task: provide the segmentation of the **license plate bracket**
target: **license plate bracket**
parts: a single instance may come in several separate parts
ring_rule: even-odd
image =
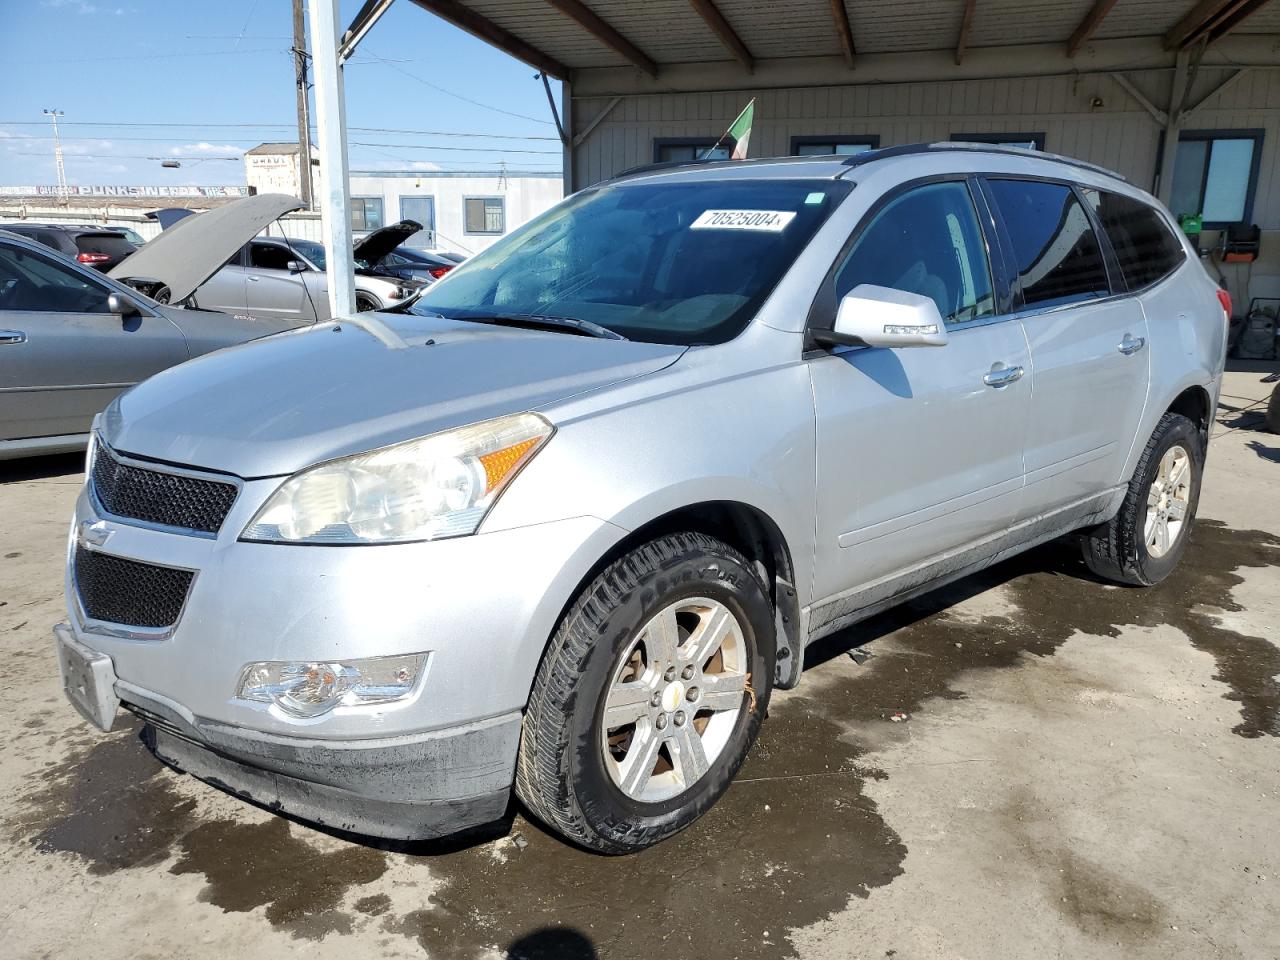
[[[59,624],[54,631],[64,692],[71,703],[84,718],[103,731],[110,731],[121,702],[115,691],[116,677],[111,659],[107,655],[90,649],[77,641],[65,625]]]

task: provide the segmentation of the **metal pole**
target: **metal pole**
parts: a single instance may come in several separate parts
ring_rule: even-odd
[[[59,195],[63,203],[67,203],[68,190],[65,172],[64,158],[58,126],[58,117],[63,115],[63,111],[55,109],[44,109],[43,113],[51,118],[55,148],[55,158],[57,182]]]
[[[300,198],[308,210],[312,208],[311,151],[310,120],[308,78],[308,59],[303,0],[293,0],[293,48],[296,66],[296,104],[299,150],[298,154]]]
[[[349,196],[349,173],[346,140],[345,100],[342,70],[338,62],[339,21],[337,0],[308,0],[312,53],[314,60],[318,146],[322,176],[322,187],[319,199],[324,240],[327,248],[327,282],[329,307],[334,318],[355,313],[354,259]]]

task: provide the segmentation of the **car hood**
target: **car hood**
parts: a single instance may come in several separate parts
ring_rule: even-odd
[[[263,194],[237,200],[199,215],[185,217],[166,229],[161,234],[111,269],[107,274],[115,279],[145,278],[159,281],[170,290],[170,302],[177,303],[184,300],[223,266],[232,255],[274,220],[304,205],[297,198],[281,194]]]
[[[101,420],[104,438],[113,448],[137,456],[223,471],[247,478],[285,475],[320,462],[498,416],[536,409],[564,398],[658,371],[676,361],[686,347],[601,339],[416,316],[379,313],[319,325],[222,350],[162,372],[118,397]]]
[[[403,220],[392,225],[375,230],[354,244],[353,251],[355,259],[371,264],[377,263],[410,237],[422,230],[422,224],[412,220]]]

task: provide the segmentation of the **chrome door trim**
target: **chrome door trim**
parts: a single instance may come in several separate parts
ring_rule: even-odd
[[[24,331],[10,330],[0,330],[0,345],[12,345],[21,344],[27,342],[27,336]]]

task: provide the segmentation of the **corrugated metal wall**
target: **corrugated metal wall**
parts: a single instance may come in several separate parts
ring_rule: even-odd
[[[631,96],[623,99],[574,152],[576,189],[652,160],[655,138],[718,136],[753,95],[758,99],[750,154],[757,157],[789,154],[794,135],[876,134],[882,145],[949,139],[953,134],[993,132],[1044,132],[1047,150],[1100,163],[1150,190],[1157,162],[1161,130],[1150,114],[1108,74],[768,90]],[[1187,123],[1188,128],[1262,128],[1266,134],[1253,218],[1269,231],[1280,227],[1280,70],[1254,69],[1208,102]],[[1133,72],[1126,76],[1157,106],[1167,105],[1173,72]],[[585,129],[610,100],[608,96],[574,100],[574,132]],[[1199,73],[1188,101],[1194,105],[1233,72],[1226,69],[1203,69]]]

